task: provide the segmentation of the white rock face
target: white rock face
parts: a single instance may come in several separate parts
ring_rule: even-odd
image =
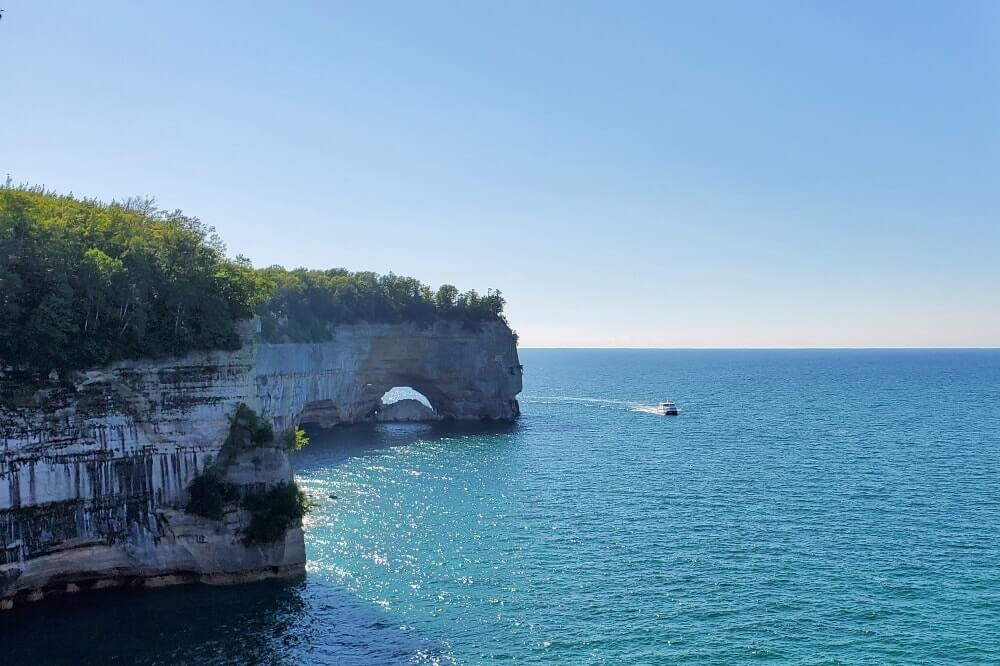
[[[195,475],[218,458],[230,429],[230,419],[242,402],[271,419],[277,433],[301,421],[326,426],[372,419],[384,391],[396,385],[409,385],[428,396],[440,418],[513,420],[518,414],[516,395],[521,389],[521,372],[510,330],[500,322],[469,330],[450,322],[422,328],[410,325],[355,325],[336,328],[334,341],[320,344],[260,345],[248,323],[242,330],[243,348],[234,352],[193,353],[181,358],[119,363],[30,386],[16,370],[0,370],[0,608],[54,594],[128,584],[154,586],[187,582],[227,583],[303,573],[305,557],[302,529],[290,529],[282,542],[245,548],[239,535],[249,516],[234,508],[219,522],[183,513],[188,487]],[[264,488],[293,477],[285,450],[270,445],[242,453],[226,469],[226,479],[245,488]]]
[[[194,353],[179,359],[130,362],[74,374],[33,391],[18,388],[24,378],[9,370],[0,377],[0,536],[0,607],[62,591],[141,583],[151,585],[196,581],[230,582],[303,572],[305,558],[301,528],[288,531],[285,541],[251,549],[241,545],[239,531],[249,517],[236,509],[217,522],[183,513],[189,482],[218,456],[230,428],[229,419],[240,403],[259,408],[255,390],[256,347],[248,325],[242,332],[245,343],[237,352]],[[238,457],[228,471],[228,479],[243,486],[266,486],[293,478],[285,451],[271,446]]]

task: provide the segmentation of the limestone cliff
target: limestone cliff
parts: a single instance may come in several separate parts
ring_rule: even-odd
[[[430,398],[437,418],[511,420],[519,414],[516,396],[521,389],[521,372],[510,330],[499,322],[468,328],[449,321],[430,326],[362,324],[338,327],[330,343],[270,345],[258,343],[250,326],[243,327],[243,348],[234,352],[195,353],[176,359],[130,362],[33,381],[10,368],[0,370],[0,608],[54,594],[126,584],[151,586],[187,582],[228,583],[303,572],[305,557],[302,529],[292,529],[277,543],[246,547],[240,539],[247,512],[233,508],[219,522],[183,512],[191,480],[220,456],[238,405],[245,404],[269,418],[278,432],[301,422],[329,425],[375,419],[383,392],[395,385],[411,386]],[[243,488],[262,488],[293,478],[286,451],[272,444],[241,452],[226,463],[226,480]]]

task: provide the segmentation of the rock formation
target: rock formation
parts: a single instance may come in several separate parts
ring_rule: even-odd
[[[39,381],[11,368],[0,369],[0,608],[56,594],[121,585],[153,586],[189,582],[226,583],[302,573],[305,560],[302,529],[291,529],[278,542],[246,547],[239,537],[248,520],[245,510],[232,509],[219,521],[184,513],[191,480],[220,457],[236,411],[242,403],[270,419],[277,433],[300,423],[327,426],[375,419],[384,391],[394,386],[411,386],[431,399],[434,418],[514,420],[519,414],[516,396],[521,390],[521,373],[511,331],[499,321],[469,328],[452,321],[429,325],[350,325],[336,328],[331,342],[312,344],[261,344],[248,324],[241,333],[245,344],[239,351],[194,353],[182,358],[125,362]],[[293,478],[287,455],[277,443],[266,443],[226,460],[225,479],[243,489],[264,488]],[[403,406],[397,416],[409,418],[413,411]]]
[[[426,396],[437,414],[446,419],[467,420],[512,420],[520,414],[515,396],[521,391],[521,372],[511,332],[502,322],[491,322],[469,330],[456,322],[441,322],[424,327],[414,324],[361,324],[336,327],[333,341],[314,344],[260,344],[257,359],[257,390],[264,412],[271,417],[277,430],[296,422],[324,427],[372,419],[384,393],[395,386],[409,386]]]
[[[378,422],[425,422],[442,420],[441,416],[416,399],[404,399],[396,402],[380,406],[375,417]]]

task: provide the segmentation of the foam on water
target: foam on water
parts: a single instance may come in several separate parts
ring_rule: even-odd
[[[630,406],[635,403],[628,401],[604,398],[583,397],[571,396],[541,396],[527,395],[520,398],[520,403],[553,404],[560,404],[564,403],[603,406]]]
[[[602,398],[596,398],[569,396],[526,396],[519,401],[523,404],[571,404],[590,407],[612,408],[617,410],[658,415],[657,405],[639,404],[631,401]]]

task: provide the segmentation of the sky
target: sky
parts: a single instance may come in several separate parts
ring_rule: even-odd
[[[257,2],[4,0],[0,32],[0,176],[105,200],[147,195],[216,227],[233,255],[246,254],[255,264],[388,271],[467,289],[500,288],[523,347],[1000,347],[1000,2],[785,2]]]

